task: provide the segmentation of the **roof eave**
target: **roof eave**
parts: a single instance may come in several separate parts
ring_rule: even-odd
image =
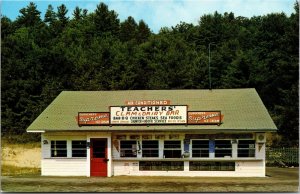
[[[210,133],[233,133],[240,132],[238,133],[244,132],[242,133],[261,132],[276,132],[279,130],[277,129],[150,129],[142,129],[138,130],[134,129],[135,130],[123,129],[109,129],[111,128],[105,129],[93,129],[89,128],[91,129],[78,130],[74,129],[75,130],[64,129],[60,129],[32,130],[27,130],[27,132],[34,133],[56,132],[70,132],[74,131],[79,132],[96,132],[94,131],[101,132],[131,132],[129,133],[138,132],[186,132],[191,132]]]
[[[43,130],[26,130],[26,132],[31,133],[45,133],[47,131]]]

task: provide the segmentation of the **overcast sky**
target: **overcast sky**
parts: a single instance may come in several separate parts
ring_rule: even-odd
[[[161,27],[169,27],[174,26],[182,21],[188,23],[197,24],[201,15],[213,13],[215,10],[222,14],[225,12],[233,12],[235,16],[240,16],[249,17],[261,15],[265,15],[269,13],[279,13],[283,12],[289,15],[294,12],[294,4],[297,0],[109,0],[105,0],[104,3],[107,4],[109,9],[117,12],[121,21],[124,21],[128,16],[132,16],[137,22],[142,19],[146,22],[154,33],[157,33]],[[57,11],[57,6],[61,5],[62,3],[66,5],[69,11],[67,16],[72,17],[72,13],[75,7],[78,6],[83,9],[87,9],[89,13],[95,10],[100,1],[91,0],[81,1],[62,0],[50,1],[43,0],[35,1],[31,0],[37,5],[38,10],[42,12],[41,17],[43,18],[48,5],[51,4]],[[8,17],[13,20],[20,14],[19,10],[28,5],[30,1],[8,0],[2,0],[1,5],[1,14]]]

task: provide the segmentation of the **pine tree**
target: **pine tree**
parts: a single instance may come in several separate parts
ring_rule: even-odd
[[[121,23],[120,28],[120,40],[124,42],[131,40],[136,38],[137,32],[137,28],[138,26],[133,17],[129,16],[125,21]]]
[[[117,35],[119,32],[119,19],[117,18],[118,16],[114,11],[110,11],[108,10],[108,6],[103,3],[100,3],[95,11],[94,21],[96,28],[96,34],[100,36],[103,34],[108,33],[112,34],[113,35]]]
[[[41,14],[41,12],[37,10],[37,6],[32,2],[30,2],[30,4],[25,8],[23,8],[19,11],[22,15],[17,18],[17,23],[22,26],[28,27],[32,27],[41,23],[40,12]]]
[[[137,39],[138,43],[142,43],[147,41],[151,34],[150,28],[148,26],[143,20],[140,20],[137,28]]]
[[[63,4],[57,8],[58,10],[57,15],[58,19],[60,22],[63,28],[64,27],[67,25],[67,24],[69,20],[69,17],[66,17],[66,15],[68,11],[65,5]]]
[[[76,6],[75,10],[73,12],[74,19],[78,21],[79,20],[83,17],[82,13],[82,9],[77,6]]]
[[[53,5],[48,5],[48,7],[45,14],[44,21],[45,23],[49,25],[53,25],[53,23],[57,20],[56,15],[56,13],[52,10],[54,10],[52,6]]]

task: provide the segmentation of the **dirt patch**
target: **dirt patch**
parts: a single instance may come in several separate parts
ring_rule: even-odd
[[[12,166],[24,168],[40,168],[41,151],[40,147],[32,147],[32,145],[21,144],[17,145],[13,145],[5,144],[7,145],[2,145],[2,154],[1,152],[2,160],[2,165],[8,166]]]
[[[151,177],[119,176],[109,178],[87,177],[55,177],[34,175],[5,177],[2,178],[2,191],[9,192],[298,192],[299,187],[298,168],[267,168],[268,177],[252,178],[240,178],[218,177]]]

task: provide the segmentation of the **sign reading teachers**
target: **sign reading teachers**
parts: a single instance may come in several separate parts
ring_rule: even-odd
[[[145,124],[149,125],[153,124],[157,125],[158,124],[187,124],[187,106],[178,105],[172,105],[168,106],[110,106],[110,124],[115,125],[113,124],[126,125]]]

